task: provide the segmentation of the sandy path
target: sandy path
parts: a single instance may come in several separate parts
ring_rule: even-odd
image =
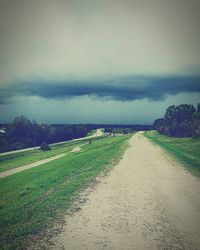
[[[81,148],[79,147],[75,147],[70,151],[74,153],[76,152],[80,152],[81,150]]]
[[[140,250],[145,249],[151,250],[163,249],[178,250],[183,249],[191,250],[200,249],[200,183],[199,179],[193,176],[186,170],[173,161],[164,151],[150,142],[138,132],[130,141],[131,147],[126,151],[122,160],[111,172],[108,176],[104,177],[96,187],[89,193],[87,202],[81,205],[81,209],[72,216],[66,217],[66,222],[62,232],[53,239],[54,245],[47,248],[50,249],[65,249],[69,250],[76,249],[94,250],[103,249],[123,250],[130,249]]]
[[[0,178],[1,178],[12,175],[19,172],[35,167],[36,167],[45,163],[47,163],[51,161],[55,160],[64,156],[65,156],[64,152],[63,154],[59,154],[55,156],[44,159],[27,165],[22,166],[12,169],[5,171],[0,173]]]
[[[55,160],[62,157],[66,155],[65,153],[61,153],[63,154],[58,154],[58,155],[47,158],[30,164],[25,165],[12,169],[5,171],[0,173],[0,178],[1,178],[12,175],[19,172],[35,167],[39,166],[45,163],[47,163],[51,161]],[[87,144],[85,143],[83,144],[78,147],[74,147],[71,152],[76,153],[76,152],[80,152],[81,150],[81,146],[83,146]]]

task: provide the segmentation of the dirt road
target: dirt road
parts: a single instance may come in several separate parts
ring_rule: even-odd
[[[58,154],[58,155],[47,158],[42,160],[25,165],[12,169],[5,171],[0,173],[0,178],[1,178],[12,175],[19,172],[35,167],[36,167],[49,162],[60,158],[66,155],[65,153],[61,153],[63,154]],[[74,147],[71,152],[75,153],[81,151],[81,147],[80,146],[86,145],[84,144],[83,144],[78,147]]]
[[[66,217],[66,222],[62,232],[53,239],[54,245],[47,248],[49,249],[65,249],[70,250],[74,249],[94,250],[104,249],[123,250],[130,249],[141,250],[145,249],[152,250],[163,249],[182,250],[180,249],[191,250],[200,249],[200,181],[168,156],[164,151],[150,142],[138,132],[130,141],[130,148],[126,151],[122,160],[111,172],[108,176],[102,178],[100,182],[87,196],[87,202],[81,205],[79,211],[73,215]]]

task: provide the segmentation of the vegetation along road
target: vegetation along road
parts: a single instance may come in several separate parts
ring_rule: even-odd
[[[64,214],[68,213],[73,207],[74,202],[79,196],[80,192],[90,185],[95,182],[97,176],[106,173],[119,162],[128,144],[128,140],[132,135],[123,135],[116,137],[107,136],[109,137],[94,138],[88,141],[84,141],[72,142],[53,147],[52,150],[43,152],[35,152],[31,155],[20,155],[16,158],[9,159],[7,156],[3,156],[0,166],[2,172],[10,170],[14,170],[27,164],[31,164],[61,154],[66,154],[62,157],[45,163],[36,167],[33,167],[0,179],[0,249],[26,249],[28,246],[33,245],[33,250],[37,249],[33,242],[38,243],[41,235],[41,239],[58,224],[62,221]]]
[[[55,146],[63,144],[70,143],[74,141],[74,142],[76,141],[80,141],[84,139],[88,139],[97,137],[101,137],[103,134],[102,129],[97,129],[95,133],[91,135],[84,137],[71,140],[59,142],[51,144],[49,145],[51,146]],[[10,155],[11,154],[18,153],[22,152],[29,151],[33,150],[38,149],[41,147],[39,146],[35,147],[27,148],[24,149],[16,150],[14,150],[2,153],[0,153],[0,156]]]
[[[85,192],[86,202],[80,206],[80,210],[71,216],[66,216],[66,222],[60,234],[53,238],[53,245],[49,245],[48,248],[53,249],[85,249],[89,250],[98,249],[157,249],[190,250],[200,249],[200,239],[199,235],[200,229],[200,182],[197,176],[192,175],[188,170],[184,168],[172,158],[162,149],[143,136],[141,133],[137,133],[130,139],[130,146],[126,151],[123,158],[117,166],[111,171],[109,175],[101,179],[97,186],[90,191],[89,189]]]
[[[27,165],[22,166],[12,169],[2,172],[0,172],[0,178],[1,178],[12,175],[19,172],[26,170],[30,168],[36,167],[49,162],[57,159],[61,157],[65,156],[65,154],[61,154],[47,158],[43,160],[38,161]]]

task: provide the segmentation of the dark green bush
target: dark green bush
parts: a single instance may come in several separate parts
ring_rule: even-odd
[[[51,150],[51,147],[46,143],[42,143],[40,147],[41,150],[46,151],[47,151]]]

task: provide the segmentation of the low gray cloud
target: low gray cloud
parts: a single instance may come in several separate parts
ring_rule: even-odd
[[[0,0],[0,34],[1,38],[0,47],[0,84],[8,83],[16,79],[38,75],[57,75],[58,77],[71,76],[85,77],[89,78],[108,75],[125,75],[129,74],[140,75],[187,74],[196,74],[200,69],[200,34],[199,29],[200,17],[199,13],[200,5],[200,0],[175,0],[171,1],[153,0],[108,0],[95,1],[89,0],[64,0],[48,0],[38,1],[16,0]]]
[[[98,98],[110,99],[122,101],[129,101],[147,98],[147,99],[156,101],[164,99],[168,95],[175,95],[181,93],[200,93],[200,76],[191,77],[177,76],[154,77],[152,76],[141,76],[137,77],[133,76],[128,76],[124,77],[117,77],[107,80],[86,80],[46,81],[42,80],[21,82],[14,84],[8,85],[0,90],[1,103],[9,102],[12,97],[25,96],[35,96],[48,99],[60,99],[84,96],[94,96]]]

